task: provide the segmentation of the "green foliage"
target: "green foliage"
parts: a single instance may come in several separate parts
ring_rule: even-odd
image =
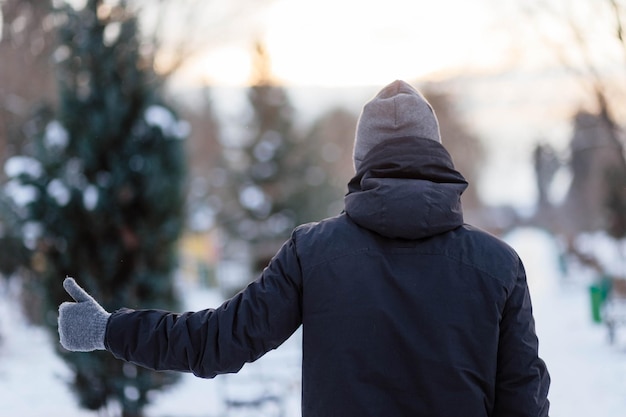
[[[19,221],[16,215],[10,208],[12,201],[3,194],[0,194],[0,249],[0,274],[6,278],[17,272],[21,266],[27,264],[30,256],[28,249],[24,245],[19,229],[16,225]]]
[[[321,143],[305,140],[294,127],[295,112],[285,89],[272,81],[268,57],[261,45],[257,45],[255,66],[257,78],[247,92],[249,107],[248,119],[242,124],[246,127],[235,140],[223,142],[227,178],[218,193],[222,200],[219,220],[228,237],[261,245],[267,249],[264,255],[270,255],[274,248],[272,244],[282,243],[289,235],[293,227],[304,222],[316,220],[327,216],[330,197],[328,172],[323,169],[320,154]]]
[[[141,56],[136,19],[118,6],[108,14],[99,9],[100,1],[90,0],[84,9],[78,12],[67,6],[58,12],[64,23],[59,29],[60,43],[57,55],[65,58],[59,63],[59,108],[56,114],[40,116],[33,124],[40,128],[33,138],[30,155],[12,158],[8,161],[13,200],[13,210],[18,217],[24,242],[39,261],[30,265],[39,275],[46,297],[46,311],[55,311],[59,303],[68,299],[61,284],[66,275],[72,276],[110,312],[122,306],[176,309],[178,304],[173,285],[173,271],[176,266],[176,244],[183,227],[183,214],[185,163],[183,143],[189,128],[160,100],[160,81],[150,70],[149,58]],[[121,404],[124,416],[140,416],[150,391],[174,383],[178,377],[170,373],[158,373],[136,368],[115,359],[108,353],[80,354],[58,351],[76,374],[72,385],[82,405],[90,409],[103,409],[113,402]],[[48,314],[47,324],[56,339],[56,314]]]

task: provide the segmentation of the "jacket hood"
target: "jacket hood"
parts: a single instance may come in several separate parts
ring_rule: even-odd
[[[440,143],[433,140],[416,137],[403,137],[388,140],[374,147],[363,160],[356,174],[348,183],[348,193],[345,197],[345,213],[358,225],[388,238],[420,239],[442,233],[454,229],[463,224],[463,217],[460,198],[468,184],[464,177],[455,169],[450,155]]]

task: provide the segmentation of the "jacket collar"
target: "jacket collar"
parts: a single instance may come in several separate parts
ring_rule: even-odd
[[[345,210],[347,215],[359,225],[387,237],[393,238],[418,239],[449,231],[463,224],[463,218],[460,197],[468,184],[462,175],[455,169],[450,155],[441,144],[433,140],[414,137],[404,137],[386,140],[372,149],[363,160],[358,171],[348,184],[348,193],[345,197]]]

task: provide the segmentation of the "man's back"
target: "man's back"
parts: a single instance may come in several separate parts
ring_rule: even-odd
[[[304,417],[338,415],[381,416],[547,416],[549,379],[544,362],[537,356],[538,345],[524,268],[517,254],[501,240],[464,224],[460,198],[467,185],[462,175],[455,170],[450,156],[438,141],[417,136],[394,136],[397,130],[391,129],[390,137],[372,146],[358,162],[356,175],[349,183],[344,213],[338,217],[297,229],[292,237],[300,267],[302,291],[302,319],[304,334],[303,383],[303,413]],[[383,91],[380,107],[388,106],[397,96],[391,91],[389,99]],[[390,89],[407,90],[403,84]]]
[[[302,318],[304,334],[303,353],[303,415],[416,416],[491,416],[497,403],[498,350],[501,345],[500,323],[508,309],[507,302],[514,291],[523,303],[516,307],[531,309],[524,293],[526,286],[523,268],[515,252],[502,242],[483,232],[464,226],[442,234],[417,240],[389,239],[358,226],[345,214],[327,221],[300,229],[293,235],[302,271]],[[523,372],[546,372],[530,345],[529,350],[515,349],[516,353],[526,355],[514,358],[523,368],[501,375],[502,380],[524,378]],[[533,394],[521,385],[507,406],[527,408],[534,406],[525,400]]]

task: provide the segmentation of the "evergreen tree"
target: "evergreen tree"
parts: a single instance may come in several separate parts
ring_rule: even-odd
[[[273,81],[269,58],[262,44],[256,44],[255,80],[246,92],[250,108],[249,119],[244,122],[245,130],[237,138],[227,137],[224,141],[224,158],[228,175],[221,188],[222,202],[218,220],[225,232],[227,253],[228,242],[243,241],[250,243],[255,267],[261,269],[289,235],[294,225],[318,219],[327,215],[326,207],[310,203],[313,195],[320,195],[328,183],[325,171],[318,164],[319,152],[311,152],[313,144],[305,142],[294,127],[295,112],[285,88]],[[315,207],[323,209],[315,211]]]
[[[14,212],[8,208],[12,203],[11,199],[0,193],[0,214],[2,214],[2,222],[0,222],[0,251],[0,278],[8,278],[17,272],[21,266],[27,263],[29,258],[29,251],[24,245],[19,232],[19,227],[15,227],[19,220]]]
[[[302,201],[304,211],[308,208],[307,217],[317,221],[324,217],[338,215],[344,208],[344,197],[347,191],[347,184],[354,175],[353,150],[355,130],[358,116],[341,107],[335,107],[322,114],[312,125],[299,152],[307,156],[310,162],[305,173],[305,181],[309,186],[309,191],[303,197]],[[310,190],[311,186],[316,186],[317,190]]]
[[[25,244],[34,252],[30,266],[38,273],[48,312],[46,321],[54,340],[58,339],[55,314],[58,304],[69,299],[61,285],[66,275],[73,276],[111,312],[120,306],[177,309],[177,302],[172,276],[176,260],[176,243],[183,226],[184,140],[188,127],[161,100],[161,83],[152,70],[151,58],[141,55],[137,21],[124,7],[123,1],[114,7],[101,0],[89,0],[80,12],[66,6],[59,11],[63,24],[59,27],[60,43],[55,55],[63,60],[59,63],[59,107],[53,116],[39,119],[39,134],[34,136],[31,155],[14,157],[7,162],[6,171],[10,177],[7,195],[12,196],[12,205],[20,220],[21,231]],[[72,386],[82,406],[93,410],[110,408],[115,403],[120,404],[122,417],[141,416],[150,391],[172,384],[178,379],[175,374],[153,372],[120,362],[105,352],[82,354],[66,352],[59,348],[59,353],[74,372]]]

